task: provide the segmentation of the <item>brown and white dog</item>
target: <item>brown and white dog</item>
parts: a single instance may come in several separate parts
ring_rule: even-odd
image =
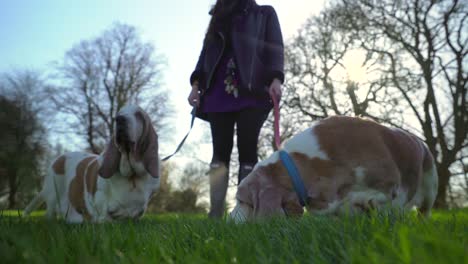
[[[153,192],[159,188],[160,164],[157,135],[151,123],[149,116],[140,108],[136,106],[125,106],[118,113],[116,117],[115,134],[107,148],[101,155],[79,152],[72,152],[61,155],[52,163],[44,182],[43,189],[25,209],[25,215],[29,214],[32,210],[45,201],[47,205],[47,217],[53,217],[57,215],[62,217],[68,222],[79,223],[84,220],[98,222],[115,219],[132,218],[138,218],[143,215]]]
[[[283,148],[293,159],[307,190],[306,207],[311,214],[331,214],[367,212],[371,209],[377,209],[389,206],[406,209],[416,206],[421,213],[429,215],[437,193],[438,179],[433,157],[424,142],[415,136],[402,130],[383,126],[373,121],[349,117],[337,116],[318,121],[313,126],[298,134],[285,143]],[[270,157],[256,165],[254,169],[240,184],[236,196],[237,204],[229,217],[237,222],[274,215],[301,216],[303,211],[286,170],[279,158],[279,153],[275,152]]]

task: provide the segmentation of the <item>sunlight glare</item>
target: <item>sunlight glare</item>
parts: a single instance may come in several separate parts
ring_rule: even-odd
[[[351,81],[358,83],[362,83],[366,81],[367,81],[368,77],[366,72],[366,68],[362,65],[365,60],[365,52],[361,50],[352,50],[346,54],[343,61],[344,61],[345,71],[346,69],[347,78]]]

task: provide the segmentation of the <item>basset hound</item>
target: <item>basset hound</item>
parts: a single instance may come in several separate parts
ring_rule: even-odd
[[[149,117],[140,107],[128,105],[122,108],[115,118],[115,134],[105,150],[100,156],[83,152],[70,152],[57,157],[52,163],[44,182],[42,191],[32,200],[25,210],[25,216],[45,201],[47,206],[46,216],[50,217],[61,216],[68,222],[79,223],[84,221],[101,222],[108,220],[129,218],[134,219],[141,217],[144,213],[153,192],[159,188],[160,162],[158,151],[158,139]]]
[[[373,121],[359,118],[336,116],[315,122],[312,126],[291,138],[282,147],[292,159],[302,179],[306,192],[306,208],[312,214],[338,214],[367,212],[373,209],[389,208],[393,207],[405,209],[416,207],[424,215],[429,215],[437,194],[438,178],[433,156],[424,142],[414,135],[399,129],[386,127]],[[277,151],[268,158],[258,163],[253,170],[241,183],[236,194],[237,205],[230,214],[230,219],[238,222],[275,215],[302,216],[303,210],[286,169]]]

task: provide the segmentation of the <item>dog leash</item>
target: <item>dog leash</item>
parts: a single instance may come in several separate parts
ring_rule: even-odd
[[[280,147],[280,134],[279,123],[280,119],[279,108],[279,101],[276,95],[272,94],[271,97],[274,107],[274,135],[275,145],[278,150]],[[192,117],[189,130],[177,147],[175,151],[171,154],[163,158],[162,161],[166,161],[168,160],[176,154],[182,147],[189,135],[193,127],[195,118],[196,118],[196,106],[194,106],[191,112]]]
[[[280,143],[281,145],[280,136],[280,128],[279,126],[280,120],[279,101],[275,93],[271,94],[271,98],[273,102],[274,108],[274,138],[276,149],[280,149]]]
[[[162,161],[166,161],[168,160],[178,152],[182,147],[189,135],[193,127],[195,118],[196,116],[196,106],[194,106],[191,112],[192,118],[191,116],[191,121],[189,130],[177,147],[175,151],[170,155],[162,159]]]

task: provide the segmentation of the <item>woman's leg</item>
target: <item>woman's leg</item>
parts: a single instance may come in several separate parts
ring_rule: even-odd
[[[209,113],[208,116],[211,128],[213,152],[213,157],[210,166],[209,176],[210,186],[210,208],[209,217],[219,218],[223,216],[224,210],[225,199],[228,186],[229,174],[229,166],[233,143],[235,116],[233,113]]]
[[[257,147],[260,131],[269,113],[268,109],[251,108],[239,111],[236,120],[237,124],[237,143],[239,155],[239,166],[238,183],[240,183],[252,170],[258,159]]]

